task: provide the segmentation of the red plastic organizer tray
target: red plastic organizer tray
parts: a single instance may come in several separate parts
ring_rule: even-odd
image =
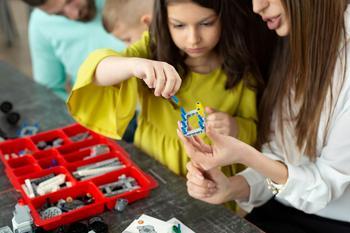
[[[99,214],[109,209],[114,209],[116,202],[119,198],[127,199],[129,203],[148,196],[151,190],[157,186],[157,182],[152,177],[141,170],[130,158],[123,148],[113,141],[108,139],[89,130],[78,124],[74,124],[66,127],[44,132],[28,137],[10,140],[0,143],[0,157],[5,167],[5,171],[10,181],[15,188],[23,196],[23,202],[29,206],[35,225],[47,230],[51,230],[60,226],[84,219],[85,218]],[[69,186],[61,188],[45,194],[30,197],[24,189],[25,185],[25,180],[33,180],[50,175],[55,176],[61,174],[65,174],[65,182],[69,182]],[[65,212],[57,216],[48,218],[43,218],[42,212],[46,209],[48,204],[56,204],[61,200],[65,200],[79,198],[87,194],[91,197],[92,195],[93,202],[87,204],[82,207]],[[96,164],[100,164],[104,161],[117,160],[122,164],[118,170],[108,171],[106,173],[93,176],[85,176],[85,179],[79,180],[81,167]],[[101,186],[118,181],[118,178],[123,176],[130,177],[136,181],[137,188],[126,192],[109,195],[104,195]],[[41,142],[52,142],[58,139],[59,143],[51,148],[43,148]],[[106,150],[92,156],[96,144]],[[79,138],[76,137],[85,133],[85,137]]]

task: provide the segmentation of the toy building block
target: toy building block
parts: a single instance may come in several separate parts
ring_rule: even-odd
[[[119,170],[126,167],[124,166],[126,165],[116,165],[114,166],[105,167],[90,169],[82,170],[74,172],[74,175],[81,176],[86,176],[99,175],[107,173],[112,171]]]
[[[83,158],[85,159],[82,160],[86,160],[92,158],[93,158],[100,155],[105,154],[110,152],[110,149],[108,145],[103,144],[99,144],[99,145],[92,146],[91,148],[91,152],[89,156]]]
[[[58,190],[59,186],[65,183],[66,175],[64,174],[60,174],[47,180],[42,182],[38,185],[36,190],[39,195],[44,195],[50,192],[53,192],[53,190]]]
[[[118,181],[114,182],[99,186],[99,189],[102,191],[105,196],[112,196],[123,193],[138,189],[139,188],[140,188],[136,181],[133,177],[128,177],[125,175],[121,175],[120,177],[119,175]]]
[[[89,165],[81,166],[77,168],[77,171],[89,169],[99,168],[103,167],[107,167],[113,165],[120,165],[122,164],[118,158],[111,158],[113,159],[104,160],[100,162],[94,163]]]
[[[30,233],[34,232],[32,227],[33,221],[32,217],[30,214],[30,210],[28,206],[26,205],[22,205],[16,204],[14,213],[12,214],[14,215],[12,219],[13,231],[15,233]]]
[[[114,158],[92,164],[79,167],[77,169],[73,174],[74,177],[81,181],[105,174],[109,172],[119,170],[125,168],[126,166],[120,162],[118,158]]]
[[[79,133],[70,137],[70,140],[74,142],[84,141],[85,140],[90,139],[92,138],[90,133],[87,131],[88,132]]]
[[[184,136],[189,137],[197,135],[205,132],[205,118],[204,109],[201,103],[197,101],[196,105],[196,109],[192,110],[193,111],[186,112],[184,108],[182,107],[180,108],[181,114],[181,130]],[[190,127],[188,123],[188,119],[193,116],[197,116],[198,118],[198,123],[199,127],[194,129],[191,129],[190,131]]]
[[[62,214],[62,210],[60,208],[53,206],[54,207],[50,207],[46,209],[40,213],[41,218],[45,220],[45,219],[49,219]]]
[[[114,209],[118,211],[119,212],[120,212],[124,211],[126,207],[128,204],[128,200],[123,198],[119,198],[121,199],[117,199]]]
[[[1,227],[0,229],[0,233],[13,233],[10,227],[8,226],[4,226],[6,227]]]
[[[179,105],[180,104],[179,99],[175,96],[171,96],[171,100],[177,105]]]
[[[97,216],[88,220],[88,224],[90,229],[90,231],[92,231],[96,233],[108,233],[108,225],[104,222],[102,218],[98,216]]]
[[[37,123],[33,125],[29,125],[25,123],[21,126],[21,127],[17,132],[17,136],[19,137],[23,137],[32,136],[38,133],[39,129],[39,124]]]

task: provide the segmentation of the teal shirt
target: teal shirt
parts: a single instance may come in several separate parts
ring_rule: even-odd
[[[31,15],[29,25],[29,40],[33,71],[34,80],[50,89],[61,98],[65,100],[68,95],[66,88],[68,77],[70,77],[73,85],[76,79],[77,73],[80,66],[90,53],[95,50],[101,48],[111,48],[118,51],[122,51],[125,47],[124,43],[107,33],[102,26],[102,13],[104,4],[104,0],[95,0],[97,8],[97,15],[92,21],[86,22],[82,22],[71,20],[63,16],[53,15],[49,15],[39,9],[35,9]]]

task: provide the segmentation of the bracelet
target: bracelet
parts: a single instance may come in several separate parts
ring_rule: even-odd
[[[266,178],[266,182],[267,182],[268,189],[270,189],[274,195],[276,195],[281,191],[283,190],[284,186],[284,184],[277,184],[273,182],[270,178]]]

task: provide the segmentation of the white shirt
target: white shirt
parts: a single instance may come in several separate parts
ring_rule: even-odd
[[[326,102],[320,121],[318,133],[317,146],[317,158],[315,162],[311,162],[301,149],[301,152],[296,145],[296,137],[294,133],[294,127],[292,122],[288,122],[283,125],[285,133],[285,143],[284,145],[278,129],[271,137],[271,141],[263,146],[262,151],[263,155],[275,160],[283,161],[288,166],[288,179],[282,190],[276,195],[276,200],[288,206],[291,206],[302,211],[328,218],[343,221],[350,222],[350,46],[349,42],[350,38],[350,9],[349,5],[344,16],[345,20],[346,38],[347,47],[341,46],[340,54],[337,61],[333,78],[334,82],[334,95],[340,94],[338,100],[335,104],[334,113],[330,118],[329,129],[325,142],[324,139],[326,125],[329,114],[329,106]],[[248,168],[239,175],[244,176],[250,186],[250,194],[248,202],[240,202],[239,205],[247,211],[251,211],[254,207],[262,205],[273,197],[272,191],[268,189],[265,177],[260,174],[251,168]],[[345,78],[343,86],[339,93],[339,86],[344,78],[343,74],[345,61],[347,69],[345,73]],[[275,121],[272,122],[272,131],[276,128]],[[345,50],[346,47],[347,60],[345,60]]]

